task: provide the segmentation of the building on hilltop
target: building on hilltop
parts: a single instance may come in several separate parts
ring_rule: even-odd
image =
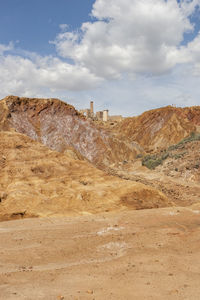
[[[78,111],[85,116],[87,118],[92,118],[93,120],[94,116],[94,110],[93,101],[91,101],[90,104],[90,109],[85,109]]]
[[[83,109],[79,111],[82,114],[87,118],[97,121],[101,121],[106,122],[110,121],[113,122],[118,122],[122,120],[124,118],[120,115],[113,116],[109,116],[109,110],[106,109],[102,111],[96,111],[98,112],[94,113],[94,103],[92,100],[90,103],[90,108],[88,109]]]

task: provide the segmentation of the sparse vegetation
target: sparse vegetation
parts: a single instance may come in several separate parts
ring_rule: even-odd
[[[168,152],[163,152],[165,153],[161,153],[157,155],[157,154],[152,155],[148,155],[143,158],[142,161],[142,165],[145,166],[150,169],[155,169],[158,165],[162,164],[164,160],[168,158],[169,154]]]
[[[173,158],[178,159],[183,157],[187,152],[186,151],[176,154],[170,154],[170,157]]]
[[[136,159],[142,158],[142,154],[137,154]]]
[[[187,137],[183,139],[178,143],[169,147],[168,150],[169,151],[170,151],[182,148],[183,145],[189,142],[198,141],[200,140],[200,133],[194,132],[192,132],[189,137]]]
[[[195,141],[200,141],[200,133],[194,132],[192,132],[189,136],[185,138],[178,143],[169,147],[168,149],[157,154],[147,155],[143,157],[142,161],[142,165],[145,166],[150,169],[154,169],[158,166],[162,164],[164,160],[168,158],[168,157],[176,159],[182,158],[182,157],[188,152],[184,151],[180,153],[172,153],[173,150],[176,150],[184,148],[184,145],[187,143]],[[197,168],[198,168],[198,166],[194,167]]]

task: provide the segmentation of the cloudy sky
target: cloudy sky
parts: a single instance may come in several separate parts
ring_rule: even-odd
[[[95,103],[95,110],[108,108],[112,114],[122,114],[126,116],[136,115],[146,110],[154,108],[173,104],[179,106],[200,105],[200,0],[27,0],[0,0],[0,99],[11,94],[20,96],[37,97],[56,97],[73,104],[77,109],[87,107],[91,98]]]

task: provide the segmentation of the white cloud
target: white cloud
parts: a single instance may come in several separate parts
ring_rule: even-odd
[[[91,15],[98,20],[91,22],[83,23],[80,32],[67,32],[59,34],[54,42],[58,52],[63,57],[69,57],[77,63],[80,63],[89,69],[95,74],[104,78],[119,78],[121,74],[125,72],[158,74],[167,72],[171,69],[178,63],[183,63],[188,61],[187,52],[182,46],[180,51],[180,45],[184,38],[184,34],[193,30],[193,26],[188,17],[192,14],[199,3],[197,0],[189,1],[182,1],[178,4],[176,0],[139,0],[96,0]]]
[[[107,108],[109,109],[111,114],[121,114],[125,116],[130,116],[137,115],[146,110],[174,104],[181,107],[185,106],[200,105],[200,91],[199,87],[200,83],[200,77],[193,77],[192,73],[191,64],[186,65],[180,65],[174,68],[172,72],[159,76],[138,76],[132,80],[126,75],[122,75],[121,80],[116,80],[104,82],[101,87],[98,88],[87,93],[79,92],[75,94],[73,93],[68,93],[68,96],[73,100],[75,97],[77,107],[88,107],[90,98],[94,100],[94,104],[95,110],[101,110]]]
[[[188,16],[192,15],[196,8],[198,8],[199,4],[200,6],[200,1],[198,0],[192,0],[194,1],[188,0],[181,0],[181,8],[183,12],[186,15],[184,16]]]
[[[103,80],[96,76],[90,73],[90,72],[87,68],[77,65],[72,65],[57,58],[51,57],[41,57],[37,55],[30,55],[30,58],[26,58],[14,55],[0,55],[0,96],[2,97],[9,94],[14,94],[28,96],[34,96],[41,92],[44,89],[49,89],[50,91],[69,90],[82,90],[91,89],[97,86]],[[7,50],[9,48],[5,46],[3,49]]]
[[[59,26],[62,31],[66,31],[68,28],[68,24],[60,24],[60,26]]]
[[[170,104],[198,104],[199,96],[194,87],[199,87],[200,63],[200,36],[198,35],[186,45],[182,45],[185,33],[193,32],[195,24],[191,23],[190,16],[199,8],[200,0],[182,0],[178,2],[174,0],[96,0],[91,13],[92,21],[82,24],[81,28],[75,31],[70,31],[67,24],[60,24],[60,32],[52,43],[56,46],[57,57],[50,56],[42,57],[35,53],[16,50],[11,42],[9,45],[0,44],[0,98],[10,94],[29,96],[60,97],[66,99],[66,93],[80,106],[82,100],[85,104],[90,97],[94,98],[99,109],[104,106],[116,107],[115,113],[130,111],[130,114],[138,113],[145,109]],[[122,109],[122,101],[127,104]]]
[[[13,49],[13,44],[11,41],[8,45],[0,44],[0,55],[3,55],[5,53],[3,52],[9,51]]]

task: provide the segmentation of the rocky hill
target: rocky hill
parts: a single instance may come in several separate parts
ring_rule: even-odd
[[[183,108],[178,108],[170,106],[161,108],[148,111],[137,117],[127,118],[122,121],[115,127],[115,131],[122,134],[127,138],[135,141],[145,148],[146,151],[153,151],[167,148],[169,146],[177,143],[184,138],[188,136],[192,132],[199,131],[200,125],[200,106],[191,107]]]
[[[200,155],[199,151],[200,147],[200,133],[191,133],[190,135],[177,143],[159,151],[154,152],[150,154],[139,155],[133,162],[128,162],[125,164],[118,163],[113,166],[112,173],[118,175],[119,177],[143,183],[146,185],[151,186],[162,191],[172,202],[179,206],[189,206],[195,203],[199,203],[200,187],[199,183],[200,181]]]
[[[57,99],[32,99],[9,96],[0,101],[0,164],[1,168],[0,185],[0,219],[8,218],[85,213],[94,213],[104,211],[114,211],[128,208],[139,209],[168,206],[172,205],[187,206],[198,202],[200,190],[199,184],[200,176],[199,146],[200,140],[200,107],[183,108],[169,107],[148,111],[137,117],[126,119],[114,126],[105,125],[99,125],[79,114],[74,107]]]
[[[10,131],[0,131],[0,165],[1,169],[0,184],[0,220],[25,217],[49,216],[74,214],[95,213],[105,211],[116,211],[128,208],[135,209],[162,207],[174,205],[162,193],[155,189],[142,184],[126,180],[111,176],[96,168],[87,162],[70,158],[66,155],[49,149],[38,142],[32,140],[25,135]]]
[[[200,134],[192,134],[192,135],[184,139],[177,144],[171,146],[163,152],[163,151],[155,156],[160,157],[166,158],[162,161],[160,161],[156,170],[174,178],[181,178],[188,182],[195,182],[200,183],[200,151],[199,153],[200,145]]]
[[[57,99],[39,99],[21,98],[13,96],[9,96],[0,101],[0,130],[9,130],[13,129],[18,132],[27,135],[32,139],[40,142],[53,150],[63,152],[68,149],[72,149],[97,166],[103,168],[117,161],[131,160],[139,153],[141,152],[141,147],[135,143],[132,143],[127,140],[122,141],[107,131],[97,127],[93,122],[86,119],[76,111],[74,107],[63,102]]]

